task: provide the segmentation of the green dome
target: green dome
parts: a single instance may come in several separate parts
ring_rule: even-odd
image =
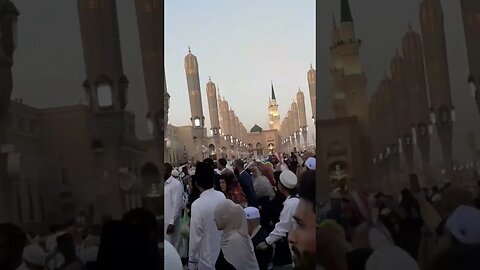
[[[251,128],[250,132],[252,133],[256,132],[260,133],[263,132],[263,129],[259,126],[256,124]]]

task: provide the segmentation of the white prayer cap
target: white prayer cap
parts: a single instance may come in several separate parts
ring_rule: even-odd
[[[330,194],[329,198],[332,199],[342,199],[343,197],[341,193],[337,190],[333,190]]]
[[[297,183],[297,177],[294,173],[289,170],[285,170],[287,171],[283,171],[280,175],[280,181],[283,186],[289,189],[292,189],[296,187]]]
[[[99,248],[95,246],[92,246],[81,251],[81,252],[79,255],[80,259],[84,262],[82,263],[95,262],[97,261],[97,259]]]
[[[167,270],[183,270],[183,266],[179,255],[175,248],[171,245],[168,241],[164,240],[164,269]]]
[[[460,205],[447,220],[446,226],[452,235],[460,242],[464,244],[473,245],[480,244],[480,210],[477,209],[470,206]]]
[[[172,169],[171,175],[174,177],[178,177],[180,174],[178,170],[174,169],[173,171]]]
[[[244,210],[246,217],[247,220],[257,219],[260,218],[260,214],[259,209],[258,209],[254,207],[248,207],[244,209]]]
[[[45,265],[46,255],[45,251],[39,246],[37,245],[30,245],[26,247],[25,246],[23,253],[23,259],[27,262],[36,266],[43,266]]]
[[[316,159],[312,157],[310,157],[306,160],[305,165],[306,167],[311,170],[316,170]]]
[[[387,269],[392,270],[421,270],[417,263],[409,254],[398,247],[392,245],[388,245],[380,248],[373,252],[367,261],[365,269],[368,270],[383,270]]]

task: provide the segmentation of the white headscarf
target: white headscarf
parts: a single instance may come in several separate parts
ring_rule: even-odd
[[[164,240],[164,269],[167,270],[183,270],[183,268],[181,260],[179,255],[176,250],[168,241]]]
[[[216,207],[214,217],[218,227],[223,230],[221,249],[226,260],[238,270],[258,270],[259,268],[255,255],[252,242],[248,233],[247,223],[243,208],[241,206],[234,203],[230,200],[225,200]]]
[[[371,255],[367,261],[365,269],[368,270],[386,270],[384,269],[393,270],[420,270],[420,268],[415,260],[406,252],[398,247],[392,245],[388,245],[382,247],[378,249]]]

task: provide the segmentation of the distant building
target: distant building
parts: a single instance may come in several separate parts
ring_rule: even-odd
[[[185,69],[190,102],[191,118],[191,125],[176,127],[168,124],[166,140],[167,144],[167,162],[178,165],[188,162],[202,160],[208,157],[217,159],[221,157],[231,159],[245,157],[261,156],[281,152],[291,152],[295,146],[298,150],[304,149],[307,139],[307,130],[304,95],[299,89],[296,96],[298,103],[294,102],[289,112],[290,116],[281,123],[273,82],[271,86],[271,96],[268,103],[268,110],[269,130],[264,130],[256,124],[249,133],[226,99],[220,96],[216,85],[210,78],[206,85],[206,89],[211,127],[208,131],[205,126],[200,85],[199,79],[198,60],[189,47],[188,53],[185,58]],[[282,125],[285,126],[287,121],[291,128],[286,132],[282,130]],[[305,136],[302,144],[300,134]]]
[[[166,81],[161,75],[165,71],[158,67],[164,61],[148,61],[152,55],[147,48],[156,48],[147,35],[152,36],[150,25],[144,24],[146,20],[139,20],[143,52],[145,58],[144,73],[148,73],[148,79],[159,78],[157,83],[150,81],[146,85],[146,90],[149,101],[148,123],[152,123],[154,139],[139,141],[135,133],[135,115],[126,110],[129,81],[123,71],[115,0],[95,1],[78,0],[78,8],[86,72],[86,78],[82,85],[86,96],[86,104],[40,109],[26,105],[20,100],[10,101],[7,144],[2,146],[2,150],[8,153],[8,181],[13,182],[12,195],[12,221],[36,230],[57,223],[62,223],[74,218],[82,209],[90,222],[99,223],[104,217],[120,218],[128,210],[143,206],[159,208],[159,204],[153,205],[151,198],[161,196],[161,189],[154,188],[163,180],[162,142],[158,143],[158,134],[163,133],[164,100]],[[158,15],[162,11],[158,2],[152,6],[144,5],[136,8],[146,8],[150,15],[154,9]],[[158,70],[160,75],[149,72]],[[138,12],[142,16],[146,16],[143,12]]]
[[[368,186],[370,179],[370,152],[368,132],[367,128],[368,118],[367,113],[368,101],[366,93],[366,77],[360,62],[359,48],[361,44],[360,40],[355,36],[354,24],[348,0],[341,0],[341,19],[338,27],[334,17],[330,48],[331,60],[331,74],[333,81],[333,98],[332,103],[336,118],[330,119],[316,119],[317,151],[320,178],[326,180],[317,185],[317,195],[328,199],[328,193],[335,187],[345,186],[355,189]]]

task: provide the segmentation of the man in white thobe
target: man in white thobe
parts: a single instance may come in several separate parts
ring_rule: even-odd
[[[271,246],[275,243],[283,238],[287,237],[290,232],[295,228],[296,223],[293,217],[296,211],[299,201],[295,188],[297,184],[297,178],[295,174],[288,170],[282,172],[280,176],[279,191],[287,197],[283,204],[283,209],[281,212],[279,220],[276,224],[274,229],[265,240],[264,242],[259,244],[258,247],[259,249],[264,250]],[[286,265],[277,269],[291,269],[291,265]],[[292,252],[290,246],[290,252]]]
[[[218,204],[227,199],[224,194],[213,189],[214,177],[214,171],[211,166],[200,161],[197,165],[195,174],[197,187],[201,190],[201,196],[193,202],[191,209],[189,259],[188,270],[215,270],[215,263],[220,253],[221,245],[222,231],[217,229],[214,219],[214,212]]]
[[[165,173],[164,196],[164,220],[165,240],[169,241],[178,251],[181,239],[180,234],[180,228],[181,214],[183,203],[183,185],[175,178],[172,175],[173,168],[170,164],[166,163],[165,166]]]

